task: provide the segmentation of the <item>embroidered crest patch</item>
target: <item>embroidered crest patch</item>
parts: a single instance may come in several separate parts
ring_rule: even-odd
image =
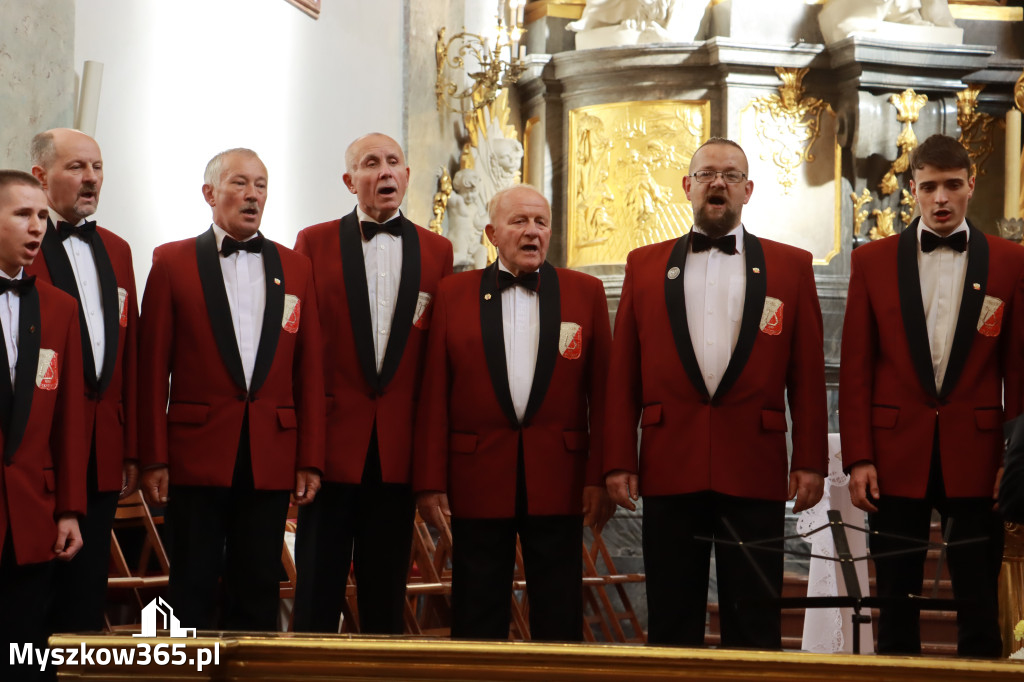
[[[122,327],[127,327],[128,318],[126,305],[127,295],[127,290],[118,286],[119,310],[119,325]]]
[[[982,307],[977,326],[978,331],[983,335],[991,337],[995,337],[1000,334],[1005,304],[1003,301],[996,297],[986,295]]]
[[[51,349],[39,349],[35,386],[42,390],[57,390],[59,382],[58,357],[57,352]]]
[[[284,297],[284,306],[282,322],[282,327],[284,331],[294,334],[299,330],[301,305],[300,299],[296,295],[286,294]]]
[[[783,302],[779,299],[771,297],[766,297],[764,306],[759,326],[760,330],[769,335],[777,335],[781,334],[783,326]]]
[[[413,324],[417,329],[425,330],[429,328],[430,314],[430,307],[432,300],[432,295],[426,292],[420,291],[418,295],[413,318]]]
[[[559,344],[559,351],[562,357],[571,360],[580,359],[582,351],[582,330],[579,324],[572,322],[562,322],[560,327]]]

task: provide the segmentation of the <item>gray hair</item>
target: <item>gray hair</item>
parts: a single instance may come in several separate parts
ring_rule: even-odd
[[[204,174],[204,184],[212,186],[216,186],[219,183],[226,157],[233,154],[240,154],[249,156],[258,159],[262,165],[262,161],[256,152],[247,148],[233,148],[221,152],[214,156],[207,164]]]
[[[530,190],[542,198],[548,205],[550,212],[550,204],[544,194],[531,185],[524,183],[518,183],[502,189],[495,193],[489,200],[487,206],[489,221],[492,225],[495,224],[497,208],[502,198],[513,191],[519,189],[526,189]]]
[[[52,131],[45,131],[34,136],[31,142],[31,159],[33,164],[45,169],[50,167],[56,159],[56,148]]]

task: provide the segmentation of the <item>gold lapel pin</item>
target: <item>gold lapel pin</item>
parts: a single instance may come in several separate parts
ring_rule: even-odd
[[[980,291],[981,287],[979,283],[973,283],[973,287],[975,291],[976,290]]]
[[[34,325],[30,325],[29,331],[31,332],[29,333],[34,333],[35,331],[35,327]]]
[[[281,284],[281,280],[280,279],[275,277],[274,280],[275,285],[279,285]]]
[[[490,293],[486,293],[484,296],[484,300],[487,301],[491,300],[492,295]]]
[[[760,269],[757,267],[753,267],[751,271],[755,274],[760,274]]]

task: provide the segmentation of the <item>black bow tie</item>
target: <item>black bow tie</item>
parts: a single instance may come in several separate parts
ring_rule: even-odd
[[[922,252],[929,253],[939,248],[945,247],[960,253],[965,252],[967,245],[967,231],[960,231],[946,237],[941,237],[934,233],[927,230],[922,230],[921,235],[921,248]]]
[[[522,273],[516,276],[507,271],[498,269],[498,290],[503,291],[506,289],[517,285],[535,292],[539,291],[539,276],[537,271],[526,273]]]
[[[20,296],[22,296],[30,292],[34,287],[36,276],[29,276],[18,279],[9,279],[5,277],[0,277],[0,295],[10,291]]]
[[[261,253],[264,242],[264,237],[258,233],[255,237],[246,241],[237,241],[229,236],[225,236],[221,245],[221,255],[227,257],[239,251],[245,251],[256,254]]]
[[[386,232],[396,237],[400,237],[402,233],[402,223],[400,215],[384,223],[378,223],[367,221],[361,221],[360,224],[364,240],[368,241],[381,232]]]
[[[88,239],[91,234],[95,232],[96,226],[96,221],[86,221],[77,226],[64,221],[57,221],[56,229],[62,242],[72,235],[76,235],[83,239]]]
[[[691,235],[692,252],[697,253],[703,252],[715,248],[728,255],[732,255],[736,253],[736,239],[735,235],[728,235],[717,238],[713,238],[699,232],[693,231]]]

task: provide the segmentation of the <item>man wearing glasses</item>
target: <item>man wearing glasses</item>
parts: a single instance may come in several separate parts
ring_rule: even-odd
[[[822,322],[809,252],[751,235],[740,220],[753,189],[744,152],[734,141],[712,137],[694,153],[683,188],[694,209],[693,231],[681,238],[636,249],[629,255],[616,324],[608,383],[604,469],[610,498],[629,509],[644,495],[643,544],[649,612],[649,642],[700,647],[704,639],[711,543],[697,538],[714,538],[723,647],[782,648],[779,609],[752,602],[779,595],[783,582],[782,540],[751,548],[748,544],[784,535],[785,500],[795,498],[794,511],[806,510],[821,498],[827,462],[827,427]],[[792,463],[787,450],[787,398],[792,418]],[[722,542],[743,539],[750,551]],[[642,430],[638,462],[636,436],[637,424]]]

